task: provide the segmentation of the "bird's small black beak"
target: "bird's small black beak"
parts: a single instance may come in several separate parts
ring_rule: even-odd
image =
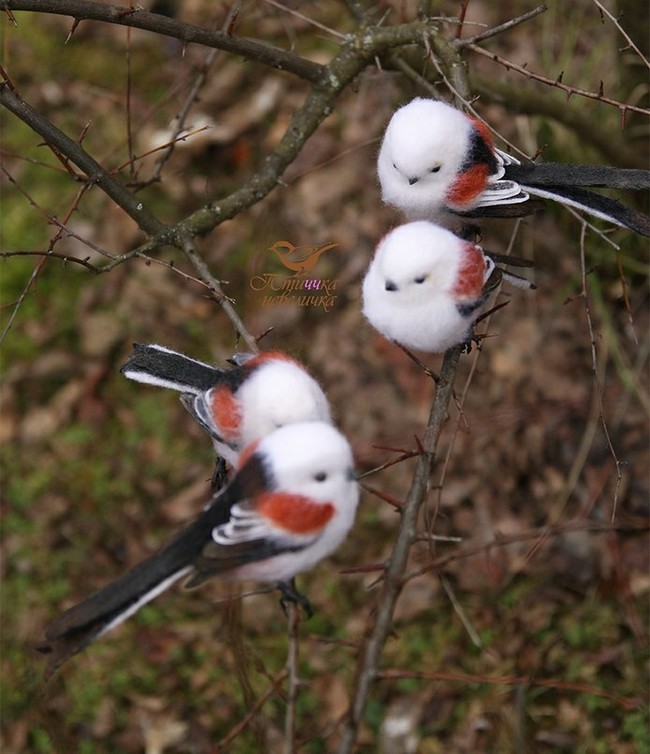
[[[385,290],[388,291],[396,291],[398,290],[398,286],[393,282],[389,280],[388,279],[385,283]]]
[[[411,186],[418,182],[420,178],[416,177],[410,177],[412,178],[408,178],[408,182]]]

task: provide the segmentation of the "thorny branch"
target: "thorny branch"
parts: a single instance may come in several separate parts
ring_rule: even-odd
[[[292,53],[255,40],[238,37],[224,31],[216,31],[193,25],[179,22],[166,16],[149,12],[137,7],[119,6],[97,2],[93,0],[4,0],[2,7],[12,12],[23,11],[30,11],[70,16],[77,22],[85,20],[103,21],[108,23],[141,29],[180,40],[185,45],[192,43],[223,50],[280,70],[284,70],[312,83],[317,83],[323,75],[324,67]]]
[[[619,108],[622,113],[628,112],[635,112],[644,115],[650,115],[650,110],[632,105],[619,102],[605,95],[601,85],[601,91],[595,92],[586,90],[573,86],[565,84],[561,81],[561,74],[555,80],[529,70],[525,65],[519,65],[496,54],[488,51],[475,44],[471,44],[467,46],[471,51],[489,58],[509,70],[513,70],[528,78],[562,90],[569,96],[576,95],[596,100]]]

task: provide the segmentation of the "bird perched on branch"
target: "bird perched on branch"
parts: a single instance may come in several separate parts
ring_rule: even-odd
[[[446,225],[453,224],[454,216],[516,216],[530,213],[530,196],[551,199],[646,236],[650,236],[650,217],[599,193],[586,190],[584,186],[641,189],[650,189],[650,171],[552,163],[544,164],[524,164],[494,146],[490,132],[482,122],[441,101],[417,97],[396,111],[387,126],[378,157],[378,173],[383,200],[403,212],[408,219],[431,219]]]
[[[437,353],[470,340],[472,326],[489,294],[502,277],[522,288],[535,288],[529,281],[495,267],[495,261],[482,248],[429,221],[416,221],[395,228],[380,241],[362,284],[363,313],[370,323],[386,337],[408,348]],[[521,265],[527,262],[499,256],[496,261]]]
[[[354,522],[358,498],[351,448],[341,433],[329,424],[311,422],[293,424],[278,429],[246,449],[240,460],[241,464],[231,483],[209,503],[202,513],[160,550],[85,600],[65,611],[45,631],[45,641],[38,649],[49,656],[47,675],[51,674],[64,662],[128,618],[181,578],[187,577],[186,587],[196,587],[214,575],[233,580],[253,580],[276,584],[286,599],[300,603],[310,612],[309,601],[295,590],[294,577],[312,567],[335,550],[343,542]]]
[[[157,344],[146,345],[135,343],[133,352],[120,371],[129,379],[179,391],[183,405],[212,439],[216,453],[234,467],[243,448],[281,426],[297,422],[316,421],[331,423],[331,414],[328,400],[320,386],[300,363],[286,354],[278,351],[265,352],[259,355],[237,354],[232,360],[234,367],[226,369],[217,368]]]

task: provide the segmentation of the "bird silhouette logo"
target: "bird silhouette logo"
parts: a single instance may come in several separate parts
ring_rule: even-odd
[[[295,276],[309,273],[314,267],[321,255],[326,251],[338,245],[335,243],[328,243],[321,245],[305,245],[295,246],[291,243],[287,241],[278,241],[268,249],[276,254],[283,266],[292,271]]]

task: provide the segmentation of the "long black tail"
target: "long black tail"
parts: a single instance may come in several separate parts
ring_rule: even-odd
[[[518,164],[512,163],[505,166],[505,178],[512,180],[524,186],[577,187],[607,188],[641,190],[650,189],[650,171],[638,169],[624,169],[608,166],[586,165],[574,165],[562,163],[532,163]]]
[[[480,206],[468,212],[456,213],[462,217],[473,219],[490,218],[510,218],[527,216],[543,209],[544,204],[540,199],[548,199],[568,206],[632,231],[643,236],[650,237],[650,216],[627,206],[616,200],[593,191],[578,187],[570,187],[558,185],[531,185],[522,183],[522,188],[533,197],[527,201],[515,204]]]
[[[46,675],[50,675],[67,660],[114,627],[120,624],[178,580],[192,571],[192,564],[210,540],[212,529],[228,520],[232,504],[231,495],[227,488],[195,521],[185,528],[165,547],[140,563],[86,599],[70,608],[55,619],[45,632],[46,642],[36,648],[41,652],[50,655]]]
[[[208,390],[219,382],[227,371],[215,367],[164,347],[156,344],[148,345],[135,343],[133,352],[124,366],[119,370],[128,378],[140,382],[173,389],[180,392],[197,394]]]
[[[524,185],[525,189],[532,195],[556,201],[617,225],[629,229],[642,236],[650,237],[650,217],[639,211],[633,209],[612,198],[582,188],[561,186],[532,186]]]

